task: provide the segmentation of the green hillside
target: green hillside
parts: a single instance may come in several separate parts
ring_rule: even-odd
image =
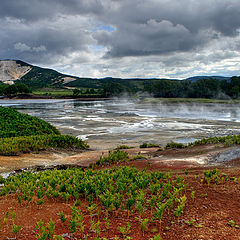
[[[55,127],[48,123],[36,117],[33,117],[29,115],[25,114],[19,112],[14,109],[2,107],[0,105],[0,138],[10,137],[27,136],[33,135],[54,134],[60,134],[60,133]]]
[[[25,84],[31,87],[32,88],[42,88],[51,86],[58,87],[62,86],[63,79],[62,81],[61,79],[65,76],[62,74],[57,72],[57,71],[51,69],[47,69],[33,66],[32,70],[22,77],[20,81]]]
[[[82,140],[72,136],[66,135],[61,135],[59,131],[55,127],[48,123],[36,117],[33,117],[29,115],[20,113],[15,110],[10,108],[0,107],[0,155],[16,155],[16,154],[42,150],[54,148],[75,149],[87,149],[89,146]]]

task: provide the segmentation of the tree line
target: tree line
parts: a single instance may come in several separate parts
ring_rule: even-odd
[[[12,85],[2,84],[0,84],[0,95],[8,96],[18,94],[30,93],[32,92],[31,88],[26,85],[22,83],[16,83]]]
[[[200,79],[196,81],[184,80],[181,81],[177,80],[160,79],[158,80],[145,80],[138,84],[139,87],[136,88],[136,83],[133,87],[131,80],[127,85],[120,82],[112,82],[105,84],[104,89],[104,94],[107,96],[118,96],[124,93],[133,94],[140,92],[145,92],[149,93],[152,97],[173,98],[212,98],[219,99],[236,98],[240,97],[240,77],[233,76],[229,81],[225,80],[219,80],[211,78],[209,79]]]

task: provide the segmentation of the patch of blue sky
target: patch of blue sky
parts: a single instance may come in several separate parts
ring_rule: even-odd
[[[97,24],[93,30],[95,32],[100,31],[104,31],[111,32],[115,31],[115,28],[110,25],[103,25],[99,24],[98,26]]]
[[[92,44],[88,46],[90,47],[89,48],[94,51],[96,52],[103,51],[104,50],[104,46]]]

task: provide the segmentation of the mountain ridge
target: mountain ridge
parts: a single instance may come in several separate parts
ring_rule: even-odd
[[[70,75],[61,73],[53,69],[36,66],[30,64],[20,60],[4,59],[6,60],[0,60],[0,81],[7,84],[12,84],[15,82],[20,81],[25,84],[33,88],[56,87],[72,87],[95,88],[102,88],[104,84],[108,83],[117,82],[126,84],[131,81],[137,84],[136,82],[143,82],[148,80],[150,81],[165,80],[180,81],[187,80],[192,81],[196,81],[200,79],[209,79],[213,78],[219,80],[225,80],[229,81],[231,77],[219,76],[195,76],[180,80],[178,79],[154,78],[117,78],[112,77],[96,78],[87,78],[75,76]]]

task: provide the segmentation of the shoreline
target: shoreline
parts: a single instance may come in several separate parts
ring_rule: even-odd
[[[85,101],[91,101],[112,100],[119,97],[109,97],[99,96],[95,97],[87,96],[62,95],[55,95],[57,96],[50,95],[45,95],[25,94],[16,94],[18,95],[8,96],[0,96],[0,100],[23,100],[40,99],[38,100],[45,99],[71,99]],[[133,97],[133,99],[137,99],[146,103],[154,103],[159,101],[167,103],[207,103],[226,104],[238,104],[240,103],[240,99],[215,99],[195,98],[153,98],[155,97],[139,98]]]
[[[33,99],[35,100],[40,99],[38,100],[45,99],[70,99],[86,101],[92,101],[111,100],[114,98],[102,97],[85,97],[69,95],[51,96],[38,95],[20,94],[21,95],[7,96],[2,96],[1,95],[0,100],[29,100]]]
[[[240,158],[238,148],[237,146],[227,147],[217,144],[211,144],[207,145],[201,145],[183,149],[169,149],[161,150],[157,147],[149,148],[140,148],[122,149],[120,150],[128,153],[131,158],[139,154],[145,157],[145,159],[139,159],[125,163],[119,163],[122,164],[133,164],[139,166],[149,163],[154,166],[154,170],[169,170],[194,169],[202,169],[215,167],[220,168],[231,168],[240,167]],[[113,150],[115,149],[101,150],[94,150],[92,149],[84,151],[75,151],[60,149],[54,149],[50,150],[42,151],[38,153],[27,153],[16,156],[1,156],[1,162],[0,175],[25,171],[43,171],[45,170],[70,168],[75,167],[84,169],[89,167],[89,164],[93,164],[103,156],[107,156],[109,151]],[[227,160],[221,160],[223,157],[228,158]]]

